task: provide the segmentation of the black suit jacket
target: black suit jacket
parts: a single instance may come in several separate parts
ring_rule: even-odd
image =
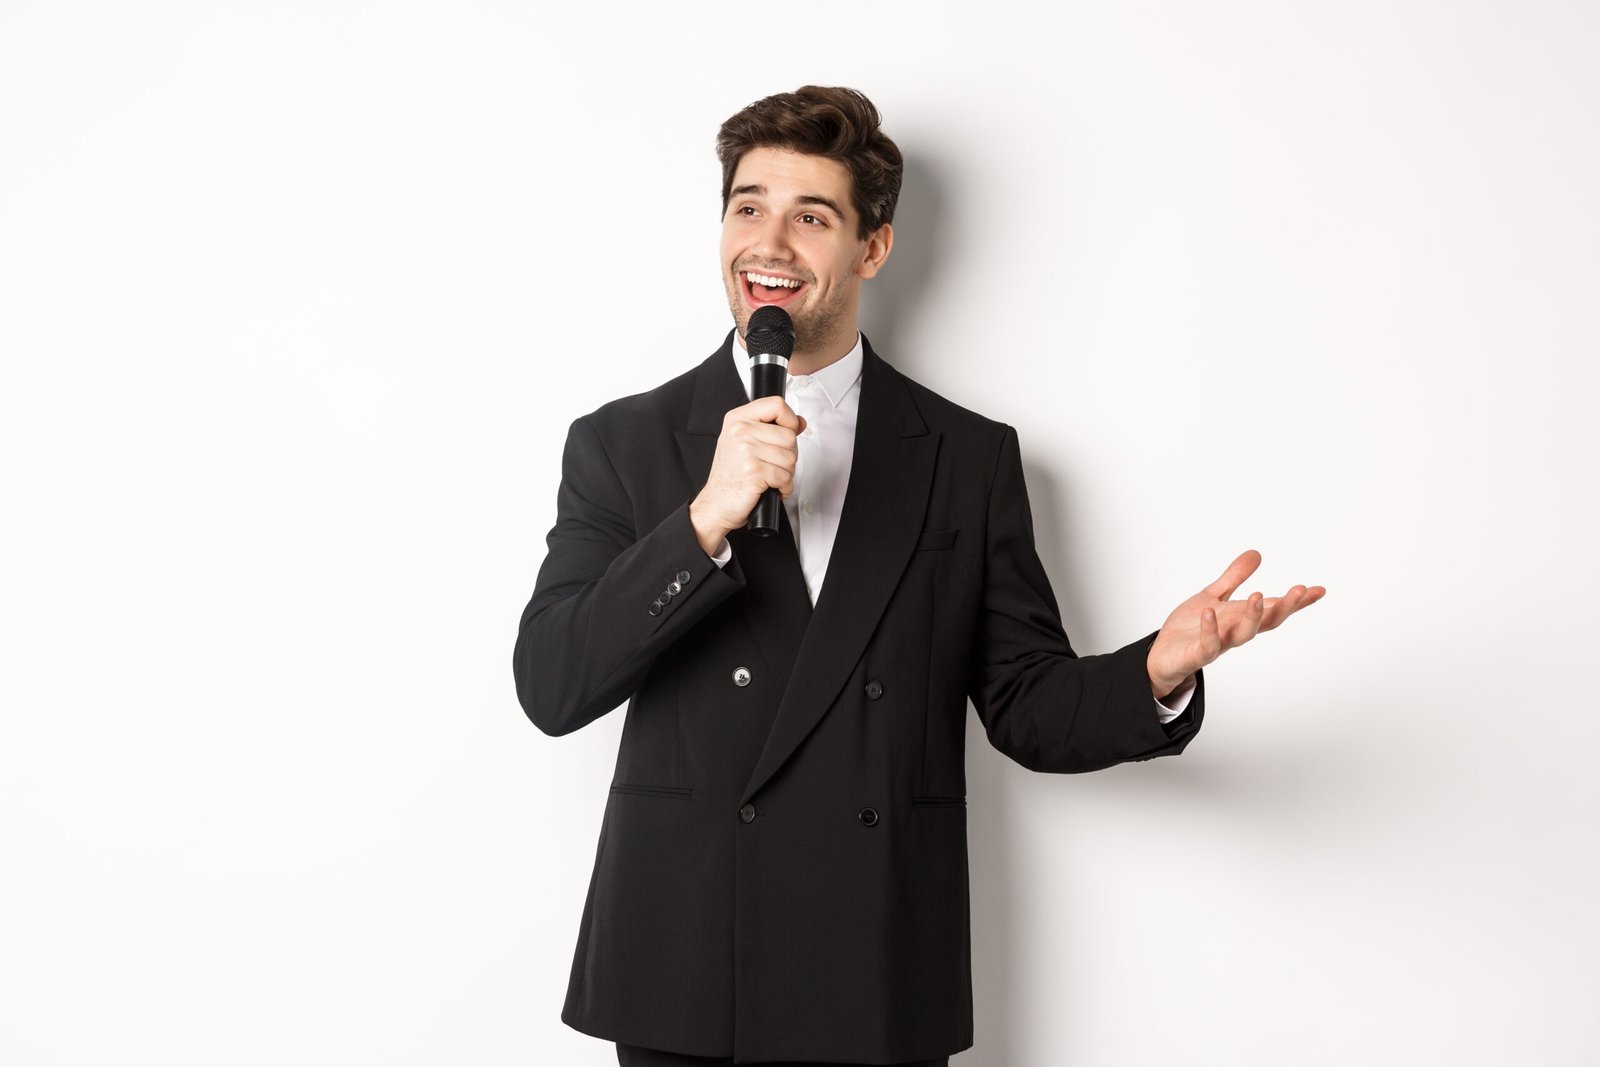
[[[513,661],[518,698],[530,719],[548,735],[566,734],[629,702],[574,954],[562,1020],[584,1033],[631,1044],[742,1061],[797,1060],[889,1063],[951,1055],[973,1045],[964,751],[969,696],[994,747],[1032,771],[1079,772],[1181,752],[1203,721],[1204,677],[1182,717],[1159,723],[1144,662],[1155,632],[1109,654],[1079,657],[1071,648],[1034,542],[1016,431],[951,403],[892,368],[865,342],[855,446],[837,539],[813,610],[787,520],[773,539],[731,532],[732,560],[720,570],[697,543],[687,506],[706,481],[725,411],[748,402],[730,356],[732,333],[701,365],[648,392],[613,401],[570,424],[549,550],[521,620]]]

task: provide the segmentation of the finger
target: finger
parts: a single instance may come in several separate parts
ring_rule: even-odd
[[[733,447],[720,452],[718,458],[714,460],[713,472],[725,477],[744,478],[760,478],[762,470],[767,466],[778,466],[792,471],[796,468],[798,460],[798,448],[792,444],[773,443],[753,440],[741,440]]]
[[[747,456],[756,463],[778,467],[786,470],[792,474],[797,464],[797,448],[763,443],[750,445]]]
[[[1259,632],[1260,626],[1265,614],[1265,596],[1258,592],[1253,592],[1247,602],[1247,609],[1241,622],[1241,635],[1235,646],[1240,645],[1249,641]]]
[[[797,431],[801,425],[800,418],[781,396],[757,398],[741,408],[734,408],[730,414],[742,412],[741,418],[766,423],[775,423]]]
[[[1231,597],[1240,584],[1254,572],[1261,563],[1262,557],[1258,551],[1251,549],[1242,553],[1227,567],[1219,578],[1202,591],[1208,595],[1225,600]]]
[[[794,488],[792,471],[778,465],[765,463],[759,467],[759,475],[767,486],[778,489],[782,497],[786,499],[792,494]]]
[[[1219,627],[1223,650],[1236,647],[1250,640],[1258,630],[1263,609],[1263,599],[1259,593],[1253,593],[1247,599],[1240,601],[1228,601],[1220,605],[1221,623]]]
[[[1327,589],[1319,586],[1314,587],[1296,586],[1282,599],[1284,605],[1278,609],[1271,626],[1263,624],[1262,629],[1271,629],[1299,610],[1321,599]],[[1273,604],[1269,602],[1269,617],[1273,617]]]
[[[743,425],[739,432],[746,439],[752,442],[759,442],[769,446],[797,449],[797,432],[778,423],[750,422]]]
[[[1264,613],[1258,632],[1267,631],[1275,628],[1298,608],[1302,604],[1306,591],[1304,586],[1295,586],[1282,597],[1267,598],[1264,602]]]
[[[1201,627],[1201,647],[1205,663],[1209,663],[1215,660],[1222,652],[1222,643],[1217,614],[1212,608],[1208,607],[1202,610]]]

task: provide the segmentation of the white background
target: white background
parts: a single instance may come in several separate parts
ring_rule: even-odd
[[[812,81],[864,89],[909,159],[892,260],[867,290],[866,332],[889,360],[949,398],[1019,428],[1041,548],[1078,651],[1108,651],[1148,631],[1247,547],[1266,560],[1239,594],[1324,583],[1326,599],[1207,669],[1209,719],[1185,755],[1083,776],[1030,775],[969,733],[977,1045],[953,1062],[976,1066],[1600,1062],[1595,773],[1597,287],[1600,283],[1600,17],[1588,3],[859,4],[651,6],[428,3],[95,4],[50,0],[0,10],[0,863],[0,1060],[8,1064],[614,1064],[612,1048],[558,1021],[622,714],[553,740],[527,722],[512,691],[511,648],[553,518],[561,444],[571,418],[693,367],[729,325],[718,273],[717,125],[750,100]]]

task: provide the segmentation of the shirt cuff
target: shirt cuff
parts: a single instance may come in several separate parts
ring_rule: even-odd
[[[1187,707],[1197,684],[1195,678],[1192,674],[1188,681],[1166,697],[1165,703],[1159,699],[1155,700],[1156,705],[1158,721],[1164,724],[1178,717]]]
[[[725,566],[732,558],[731,546],[724,536],[719,545],[717,552],[709,557],[719,568]]]

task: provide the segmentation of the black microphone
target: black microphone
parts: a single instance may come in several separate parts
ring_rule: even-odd
[[[795,337],[791,317],[780,307],[768,305],[757,308],[748,321],[745,342],[751,362],[751,399],[785,395],[788,361],[793,352]],[[774,535],[779,530],[779,510],[782,505],[779,490],[769,486],[761,495],[748,521],[748,528],[754,535],[764,537]]]

